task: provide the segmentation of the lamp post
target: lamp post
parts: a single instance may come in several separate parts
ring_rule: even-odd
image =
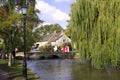
[[[23,74],[23,80],[27,80],[27,68],[26,55],[26,18],[27,10],[27,6],[25,4],[23,7],[22,5],[22,9],[23,19],[23,25],[24,39],[24,51],[23,64],[23,72],[22,70]]]

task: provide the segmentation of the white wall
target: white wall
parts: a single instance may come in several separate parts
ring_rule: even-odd
[[[71,40],[65,35],[63,36],[55,42],[52,42],[51,45],[55,46],[56,45],[60,46],[62,44],[69,42],[71,42]],[[64,41],[65,39],[65,43]]]
[[[47,41],[43,42],[37,42],[34,44],[39,44],[39,47],[47,45]]]

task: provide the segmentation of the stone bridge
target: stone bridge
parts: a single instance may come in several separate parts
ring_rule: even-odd
[[[52,59],[56,58],[65,59],[67,58],[68,59],[78,58],[79,57],[79,53],[78,53],[75,51],[72,51],[68,52],[27,52],[27,58],[41,59]],[[16,56],[23,57],[24,56],[23,52],[20,52],[16,53]]]
[[[71,51],[69,52],[27,52],[27,58],[41,59],[52,59],[56,58],[65,59],[69,59],[78,58],[79,57],[79,53],[78,53],[75,51]],[[23,58],[24,54],[23,56],[23,52],[22,52],[18,54],[17,52],[16,56],[22,56]]]

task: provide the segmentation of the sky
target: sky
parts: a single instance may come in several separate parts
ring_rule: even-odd
[[[70,10],[70,6],[73,2],[74,3],[75,0],[36,0],[37,4],[36,2],[36,9],[39,9],[40,10],[40,14],[38,14],[39,18],[44,21],[43,25],[48,24],[56,24],[56,23],[60,25],[63,29],[66,29],[67,24],[68,26],[67,20],[71,19],[70,18],[69,16]]]

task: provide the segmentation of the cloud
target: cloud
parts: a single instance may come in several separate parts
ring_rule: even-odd
[[[56,2],[68,2],[72,0],[70,0],[53,0]]]
[[[52,23],[52,24],[57,23],[60,24],[64,29],[66,27],[67,23],[66,21],[69,20],[69,17],[67,13],[63,12],[59,9],[58,9],[55,7],[45,2],[40,0],[35,0],[37,1],[36,8],[40,10],[41,13],[39,14],[39,18],[45,21],[45,23]]]
[[[62,21],[67,19],[68,21],[69,18],[67,14],[62,12],[59,10],[55,10],[55,12],[53,16],[52,14],[53,20]]]

